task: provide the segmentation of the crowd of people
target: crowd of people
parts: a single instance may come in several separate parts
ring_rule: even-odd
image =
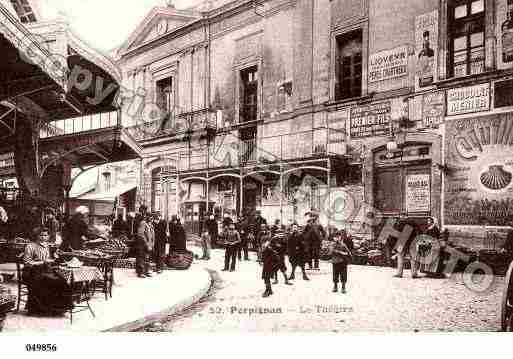
[[[270,225],[258,210],[256,215],[233,219],[225,214],[221,224],[220,231],[213,215],[209,216],[204,223],[201,237],[203,252],[203,259],[210,260],[210,249],[212,245],[224,248],[225,254],[223,271],[237,271],[237,261],[249,261],[248,251],[252,248],[257,254],[257,261],[262,265],[262,272],[261,276],[264,282],[265,290],[262,296],[267,297],[273,294],[272,285],[278,283],[278,276],[283,276],[285,285],[292,285],[295,278],[297,268],[300,267],[303,280],[308,281],[307,269],[316,271],[320,270],[319,265],[322,240],[332,239],[331,253],[333,268],[333,291],[338,293],[338,283],[341,282],[341,292],[345,293],[347,280],[347,266],[351,259],[352,241],[343,230],[328,234],[319,221],[319,214],[314,211],[308,213],[307,224],[302,228],[295,222],[287,226],[281,224],[279,220],[274,221],[274,225]],[[288,270],[286,260],[287,256],[290,267],[290,274]]]
[[[258,210],[253,216],[231,217],[225,214],[219,222],[214,214],[207,215],[201,227],[202,260],[210,260],[212,248],[224,248],[224,271],[236,271],[238,262],[250,260],[249,251],[253,250],[262,268],[261,276],[265,287],[263,298],[273,294],[272,285],[278,284],[280,276],[286,285],[292,285],[299,267],[303,281],[310,280],[306,270],[318,271],[322,241],[328,240],[332,269],[333,292],[339,292],[346,293],[346,284],[348,280],[347,266],[352,260],[354,248],[351,237],[343,230],[330,228],[327,232],[319,222],[319,214],[312,209],[305,226],[301,227],[295,222],[285,226],[277,219],[271,226]],[[49,272],[47,264],[54,260],[46,244],[56,242],[58,234],[63,238],[58,250],[65,252],[86,249],[87,241],[98,238],[98,233],[92,232],[88,218],[88,207],[77,207],[71,218],[63,225],[54,211],[46,210],[42,213],[34,207],[23,217],[25,229],[32,241],[25,249],[26,278],[39,298],[39,303],[60,301],[47,288],[56,288],[64,284]],[[136,260],[135,271],[139,278],[152,277],[151,260],[155,263],[155,273],[160,274],[165,267],[165,261],[174,251],[186,251],[187,236],[183,225],[177,216],[173,216],[169,222],[159,213],[150,213],[145,206],[141,206],[138,213],[129,213],[126,221],[121,214],[113,222],[111,230],[112,236],[118,238],[123,236],[132,241]],[[430,256],[426,251],[436,249],[416,240],[420,234],[429,239],[438,240],[442,255],[434,261],[423,266],[421,271],[431,276],[441,276],[443,271],[443,250],[447,243],[447,231],[441,232],[435,218],[428,218],[427,225],[419,226],[410,218],[403,216],[395,222],[394,233],[403,233],[409,225],[408,240],[397,247],[397,236],[388,236],[383,244],[385,258],[390,262],[395,258],[397,263],[396,277],[402,277],[406,260],[410,261],[412,278],[417,278],[421,263],[419,256]],[[0,206],[0,237],[8,235],[10,219],[6,210]],[[504,251],[513,253],[513,230],[508,235]],[[32,308],[38,309],[38,303],[29,303]]]

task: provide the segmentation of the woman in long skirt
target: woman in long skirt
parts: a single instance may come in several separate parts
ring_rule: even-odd
[[[47,242],[49,238],[49,231],[45,228],[36,228],[33,232],[33,241],[25,247],[23,259],[25,265],[23,271],[23,280],[27,283],[28,289],[28,294],[27,309],[30,314],[42,315],[47,314],[56,314],[61,313],[67,310],[71,304],[65,294],[69,287],[65,280],[54,272],[49,265],[54,262],[47,246]]]

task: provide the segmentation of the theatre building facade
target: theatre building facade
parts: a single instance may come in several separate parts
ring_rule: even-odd
[[[125,119],[132,121],[132,131],[144,149],[139,187],[139,201],[169,216],[178,212],[191,229],[209,212],[237,214],[261,209],[268,220],[304,221],[304,213],[311,207],[321,210],[321,221],[371,236],[373,226],[361,226],[371,211],[380,219],[406,214],[421,221],[433,215],[463,242],[480,238],[489,245],[503,239],[504,228],[510,225],[513,194],[512,123],[510,116],[513,106],[513,0],[410,0],[406,8],[402,0],[288,0],[240,1],[208,1],[195,8],[180,11],[171,6],[154,9],[126,42],[118,53],[126,87],[140,94],[125,102]]]

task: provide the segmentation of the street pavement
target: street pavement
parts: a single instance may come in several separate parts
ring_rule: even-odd
[[[28,316],[25,311],[9,313],[5,325],[4,332],[10,333],[41,332],[87,332],[91,333],[103,331],[134,331],[171,313],[179,312],[197,301],[207,293],[211,285],[211,275],[200,266],[196,266],[186,271],[180,271],[168,270],[159,275],[155,274],[152,278],[141,279],[137,277],[133,269],[115,269],[115,278],[116,282],[113,289],[113,297],[106,300],[102,293],[98,293],[91,301],[91,306],[95,314],[94,319],[88,310],[73,315],[73,324],[70,323],[69,313],[61,317],[44,317]],[[16,293],[14,284],[6,284]]]
[[[320,271],[308,271],[311,281],[304,281],[297,275],[293,286],[283,285],[283,276],[279,276],[280,284],[273,286],[274,295],[268,298],[261,298],[264,288],[261,278],[261,268],[255,260],[255,254],[251,252],[251,261],[238,263],[236,272],[223,272],[223,250],[214,250],[211,261],[196,261],[195,266],[202,266],[211,271],[216,280],[210,295],[186,311],[145,329],[149,331],[190,332],[234,331],[243,332],[263,331],[268,332],[350,332],[361,331],[382,332],[399,331],[403,332],[476,331],[497,331],[500,326],[500,299],[503,287],[502,278],[498,278],[490,291],[483,294],[478,294],[469,290],[458,275],[450,279],[411,278],[408,270],[403,279],[393,278],[394,270],[390,268],[363,266],[349,266],[347,294],[332,293],[331,264],[323,261]],[[196,253],[200,254],[199,248],[192,248]]]

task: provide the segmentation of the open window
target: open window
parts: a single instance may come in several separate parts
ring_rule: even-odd
[[[240,100],[240,123],[255,121],[258,119],[258,83],[259,75],[257,66],[252,66],[241,71],[240,72],[241,79],[240,80],[240,94],[239,92]]]
[[[362,96],[362,79],[363,57],[362,40],[363,32],[360,28],[340,35],[336,37],[336,61],[335,96],[335,100],[341,100]]]

